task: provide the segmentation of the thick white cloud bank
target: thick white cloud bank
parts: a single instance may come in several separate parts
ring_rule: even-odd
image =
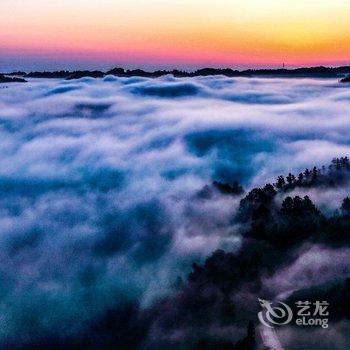
[[[350,155],[350,89],[332,80],[203,77],[179,80],[169,76],[156,79],[134,78],[118,78],[110,76],[103,79],[86,78],[74,81],[33,80],[26,84],[14,84],[0,91],[0,309],[0,338],[20,334],[29,338],[34,330],[48,331],[53,327],[69,333],[82,322],[112,306],[136,299],[145,305],[166,291],[177,275],[186,274],[193,260],[204,258],[218,247],[234,250],[239,247],[240,238],[231,220],[240,200],[218,195],[209,203],[198,198],[198,191],[214,180],[230,181],[238,180],[247,188],[271,181],[278,175],[301,170],[307,166],[328,164],[333,157]],[[330,191],[320,196],[320,204],[339,207],[345,194]]]

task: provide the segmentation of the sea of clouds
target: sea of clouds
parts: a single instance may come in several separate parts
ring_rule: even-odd
[[[0,92],[0,339],[19,336],[25,340],[53,329],[63,334],[73,332],[87,320],[110,308],[136,299],[145,307],[167,292],[178,276],[185,276],[194,261],[201,261],[217,248],[234,250],[240,247],[240,235],[231,220],[241,199],[218,195],[211,201],[201,201],[197,192],[213,181],[238,181],[247,189],[274,180],[277,175],[300,171],[307,167],[327,165],[333,157],[350,155],[350,89],[334,80],[203,77],[179,79],[169,76],[155,79],[106,77],[102,79],[85,78],[74,81],[34,79],[25,84],[12,84]],[[319,193],[316,189],[310,196],[317,205],[331,212],[340,205],[346,193],[342,189]],[[290,273],[299,273],[297,266]]]

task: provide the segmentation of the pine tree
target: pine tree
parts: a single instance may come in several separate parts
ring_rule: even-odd
[[[350,216],[350,198],[348,197],[346,197],[343,201],[341,208],[342,215],[345,216]]]
[[[283,176],[282,175],[278,177],[277,180],[277,181],[275,185],[276,188],[281,189],[285,186],[285,180]]]

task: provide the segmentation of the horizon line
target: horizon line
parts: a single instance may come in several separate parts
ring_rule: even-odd
[[[43,69],[45,70],[37,69],[32,70],[22,69],[14,69],[6,72],[0,71],[1,74],[26,73],[25,74],[40,72],[40,73],[59,72],[96,72],[107,73],[115,69],[121,69],[125,72],[132,71],[142,71],[146,73],[167,72],[171,72],[175,71],[187,73],[194,73],[194,72],[206,69],[219,70],[231,70],[235,72],[259,71],[263,71],[267,70],[272,71],[282,70],[291,71],[301,69],[309,69],[322,68],[331,69],[350,68],[350,61],[348,64],[340,65],[330,65],[322,64],[318,65],[292,66],[287,66],[283,64],[279,67],[259,66],[247,68],[236,68],[233,66],[208,66],[203,65],[202,67],[190,69],[186,68],[156,68],[152,69],[144,68],[125,68],[120,65],[115,65],[108,69],[96,69],[92,68],[86,69],[68,69],[64,68],[56,69]]]

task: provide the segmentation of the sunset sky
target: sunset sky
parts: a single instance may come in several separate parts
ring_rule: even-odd
[[[335,65],[348,64],[350,60],[350,0],[217,0],[213,1],[205,0],[64,0],[57,1],[36,0],[0,0],[0,70],[13,69],[106,68],[116,65],[149,68],[174,67],[192,68],[205,66],[256,67],[268,66],[279,67],[284,61],[287,66],[316,65]]]

